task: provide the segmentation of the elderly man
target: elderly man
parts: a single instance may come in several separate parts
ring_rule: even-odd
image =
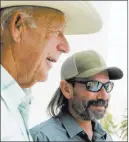
[[[101,126],[96,120],[103,118],[107,107],[108,107],[109,95],[113,88],[113,82],[109,80],[121,79],[123,76],[123,72],[119,68],[113,67],[107,68],[103,58],[96,52],[92,50],[87,50],[89,51],[84,51],[76,53],[72,56],[67,59],[63,64],[61,70],[61,79],[60,86],[57,90],[54,96],[50,102],[48,106],[48,111],[52,118],[31,129],[31,133],[34,141],[84,141],[88,142],[93,141],[112,141],[111,137]]]
[[[100,30],[102,26],[101,18],[94,8],[87,2],[63,2],[55,1],[57,2],[43,1],[1,1],[1,141],[27,141],[32,140],[28,130],[27,124],[28,108],[31,101],[31,96],[29,92],[29,88],[37,82],[46,80],[49,69],[52,67],[52,62],[56,62],[61,54],[62,53],[67,53],[69,50],[69,46],[65,37],[64,34],[85,34],[94,33]]]

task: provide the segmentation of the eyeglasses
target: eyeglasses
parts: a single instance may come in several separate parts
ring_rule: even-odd
[[[91,92],[99,92],[102,88],[103,87],[104,87],[107,93],[111,92],[114,86],[114,83],[110,81],[105,83],[100,82],[95,80],[84,81],[74,80],[71,80],[67,81],[72,83],[76,82],[80,83],[85,84],[87,90]]]

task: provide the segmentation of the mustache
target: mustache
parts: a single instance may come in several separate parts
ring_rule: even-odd
[[[94,106],[98,106],[107,108],[108,106],[108,100],[99,99],[97,100],[90,100],[88,103],[87,107],[89,107],[93,105]]]

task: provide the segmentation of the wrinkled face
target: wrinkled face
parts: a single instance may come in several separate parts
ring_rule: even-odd
[[[21,86],[25,87],[30,86],[35,83],[39,81],[44,81],[46,80],[48,75],[48,71],[52,68],[52,63],[57,61],[62,53],[65,53],[69,51],[69,46],[63,33],[64,32],[65,24],[65,18],[63,14],[61,12],[50,9],[43,11],[41,9],[36,11],[33,15],[35,18],[36,27],[32,28],[27,26],[23,28],[21,28],[21,39],[19,43],[14,45],[19,47],[14,49],[16,49],[13,53],[14,57],[15,55],[17,70],[17,79]]]
[[[33,59],[32,60],[30,64],[34,66],[30,66],[30,68],[35,67],[35,71],[34,70],[35,76],[34,74],[35,78],[39,81],[43,81],[46,80],[48,72],[52,67],[52,62],[57,62],[58,59],[62,52],[68,52],[69,48],[68,44],[63,34],[64,29],[65,25],[65,21],[64,16],[59,13],[49,13],[51,14],[47,22],[46,19],[42,15],[37,18],[37,29],[35,29],[29,32],[28,38],[27,40],[27,44],[29,43],[30,47],[31,45],[30,49],[33,48],[33,51],[31,52],[29,57]],[[45,25],[44,23],[45,21]],[[35,66],[33,65],[35,64]]]
[[[74,114],[77,119],[86,120],[92,120],[99,119],[103,118],[107,107],[108,107],[109,94],[105,91],[104,86],[100,91],[96,92],[91,92],[87,90],[85,85],[80,83],[76,83],[74,87],[74,89],[73,98],[69,100],[69,110]],[[109,81],[108,75],[105,73],[99,73],[91,78],[91,80],[95,80],[100,81],[100,82],[105,83]]]

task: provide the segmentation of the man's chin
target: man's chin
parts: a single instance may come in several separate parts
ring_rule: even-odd
[[[40,80],[37,82],[44,82],[48,80],[48,75],[45,76]]]
[[[105,114],[105,110],[106,112],[105,108],[104,110],[98,109],[95,110],[91,109],[87,111],[89,112],[85,115],[84,116],[86,117],[80,117],[84,120],[99,120],[103,118]]]
[[[46,79],[43,79],[37,82],[40,82],[38,83],[43,82],[47,81],[48,78],[44,78]]]
[[[106,109],[105,111],[105,109],[103,110],[100,109],[92,111],[92,117],[93,115],[92,119],[97,120],[102,119],[104,117]]]
[[[42,70],[36,74],[35,79],[36,80],[38,81],[36,82],[43,82],[47,80],[48,78],[48,71],[42,71]]]

